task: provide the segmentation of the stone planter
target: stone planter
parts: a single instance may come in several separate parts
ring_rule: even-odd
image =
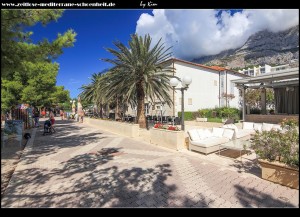
[[[288,166],[282,163],[276,162],[270,162],[266,160],[258,159],[260,160],[258,160],[261,166],[262,170],[262,178],[266,180],[286,186],[297,189],[299,189],[299,169]]]
[[[196,118],[196,121],[199,122],[207,122],[207,118]]]
[[[132,124],[115,121],[104,120],[98,119],[88,118],[84,118],[84,122],[82,123],[86,123],[95,127],[98,129],[107,131],[125,136],[130,137],[139,137],[139,125],[137,124]]]
[[[174,150],[178,150],[185,149],[185,143],[184,132],[182,131],[176,131],[161,129],[151,128],[150,131],[150,142],[159,146],[169,148]]]

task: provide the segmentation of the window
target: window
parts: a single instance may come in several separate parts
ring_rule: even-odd
[[[192,98],[188,98],[188,105],[192,105]]]
[[[161,106],[159,105],[157,105],[156,108],[156,110],[160,110]]]

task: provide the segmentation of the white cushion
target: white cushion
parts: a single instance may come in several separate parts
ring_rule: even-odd
[[[236,125],[232,124],[226,124],[228,125],[224,125],[221,127],[228,129],[232,129],[236,132],[238,132],[238,129]]]
[[[223,137],[227,138],[231,140],[233,137],[235,131],[232,129],[224,129],[223,136]]]
[[[212,137],[213,135],[212,131],[209,129],[204,129],[204,131],[206,138]]]
[[[188,133],[192,141],[199,140],[200,140],[200,138],[196,130],[197,129],[191,129],[193,130],[189,130]]]
[[[273,124],[273,125],[272,129],[276,131],[278,131],[282,130],[281,126],[278,124]]]
[[[254,128],[253,126],[254,130],[256,130],[260,132],[262,131],[262,124],[260,123],[254,123]]]
[[[204,130],[202,129],[196,129],[197,132],[199,136],[200,140],[202,140],[206,138],[207,138],[207,136]]]
[[[253,127],[254,123],[252,122],[243,122],[243,129],[249,130],[253,130]]]
[[[195,141],[190,142],[194,145],[196,145],[202,147],[207,147],[218,146],[218,145],[231,141],[227,138],[223,137],[222,138],[210,137],[212,138],[207,138],[203,140],[199,141],[200,140],[196,141]]]
[[[235,134],[235,138],[238,139],[243,137],[250,136],[250,135],[255,133],[255,131],[253,130],[239,130],[239,132]]]
[[[218,138],[222,137],[223,133],[224,133],[224,129],[223,128],[219,128],[213,127],[213,129],[212,133],[214,137],[220,137]]]
[[[273,124],[271,124],[263,123],[262,126],[262,130],[265,131],[271,131],[271,130],[273,126]]]

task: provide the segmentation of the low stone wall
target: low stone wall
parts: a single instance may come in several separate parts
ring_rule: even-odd
[[[189,125],[190,126],[197,126],[205,128],[219,127],[223,125],[223,123],[209,122],[205,122],[189,121],[185,121],[185,126]]]
[[[299,121],[299,115],[266,115],[256,114],[252,114],[250,115],[245,115],[245,121],[248,122],[263,123],[267,123],[280,124],[284,118],[290,119],[291,118],[297,118]]]
[[[139,125],[137,124],[132,124],[114,121],[103,120],[90,118],[86,117],[84,120],[84,123],[86,123],[95,127],[99,129],[107,131],[125,136],[132,137],[139,137]]]
[[[174,150],[178,150],[185,149],[185,139],[184,132],[182,131],[175,131],[160,129],[151,128],[150,131],[150,142],[153,144],[163,147],[169,148]]]

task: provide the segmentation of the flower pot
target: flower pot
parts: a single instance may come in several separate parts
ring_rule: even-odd
[[[297,168],[291,167],[279,162],[270,162],[266,160],[260,159],[258,160],[261,166],[262,172],[262,178],[266,180],[286,186],[296,189],[299,189],[299,169]]]

